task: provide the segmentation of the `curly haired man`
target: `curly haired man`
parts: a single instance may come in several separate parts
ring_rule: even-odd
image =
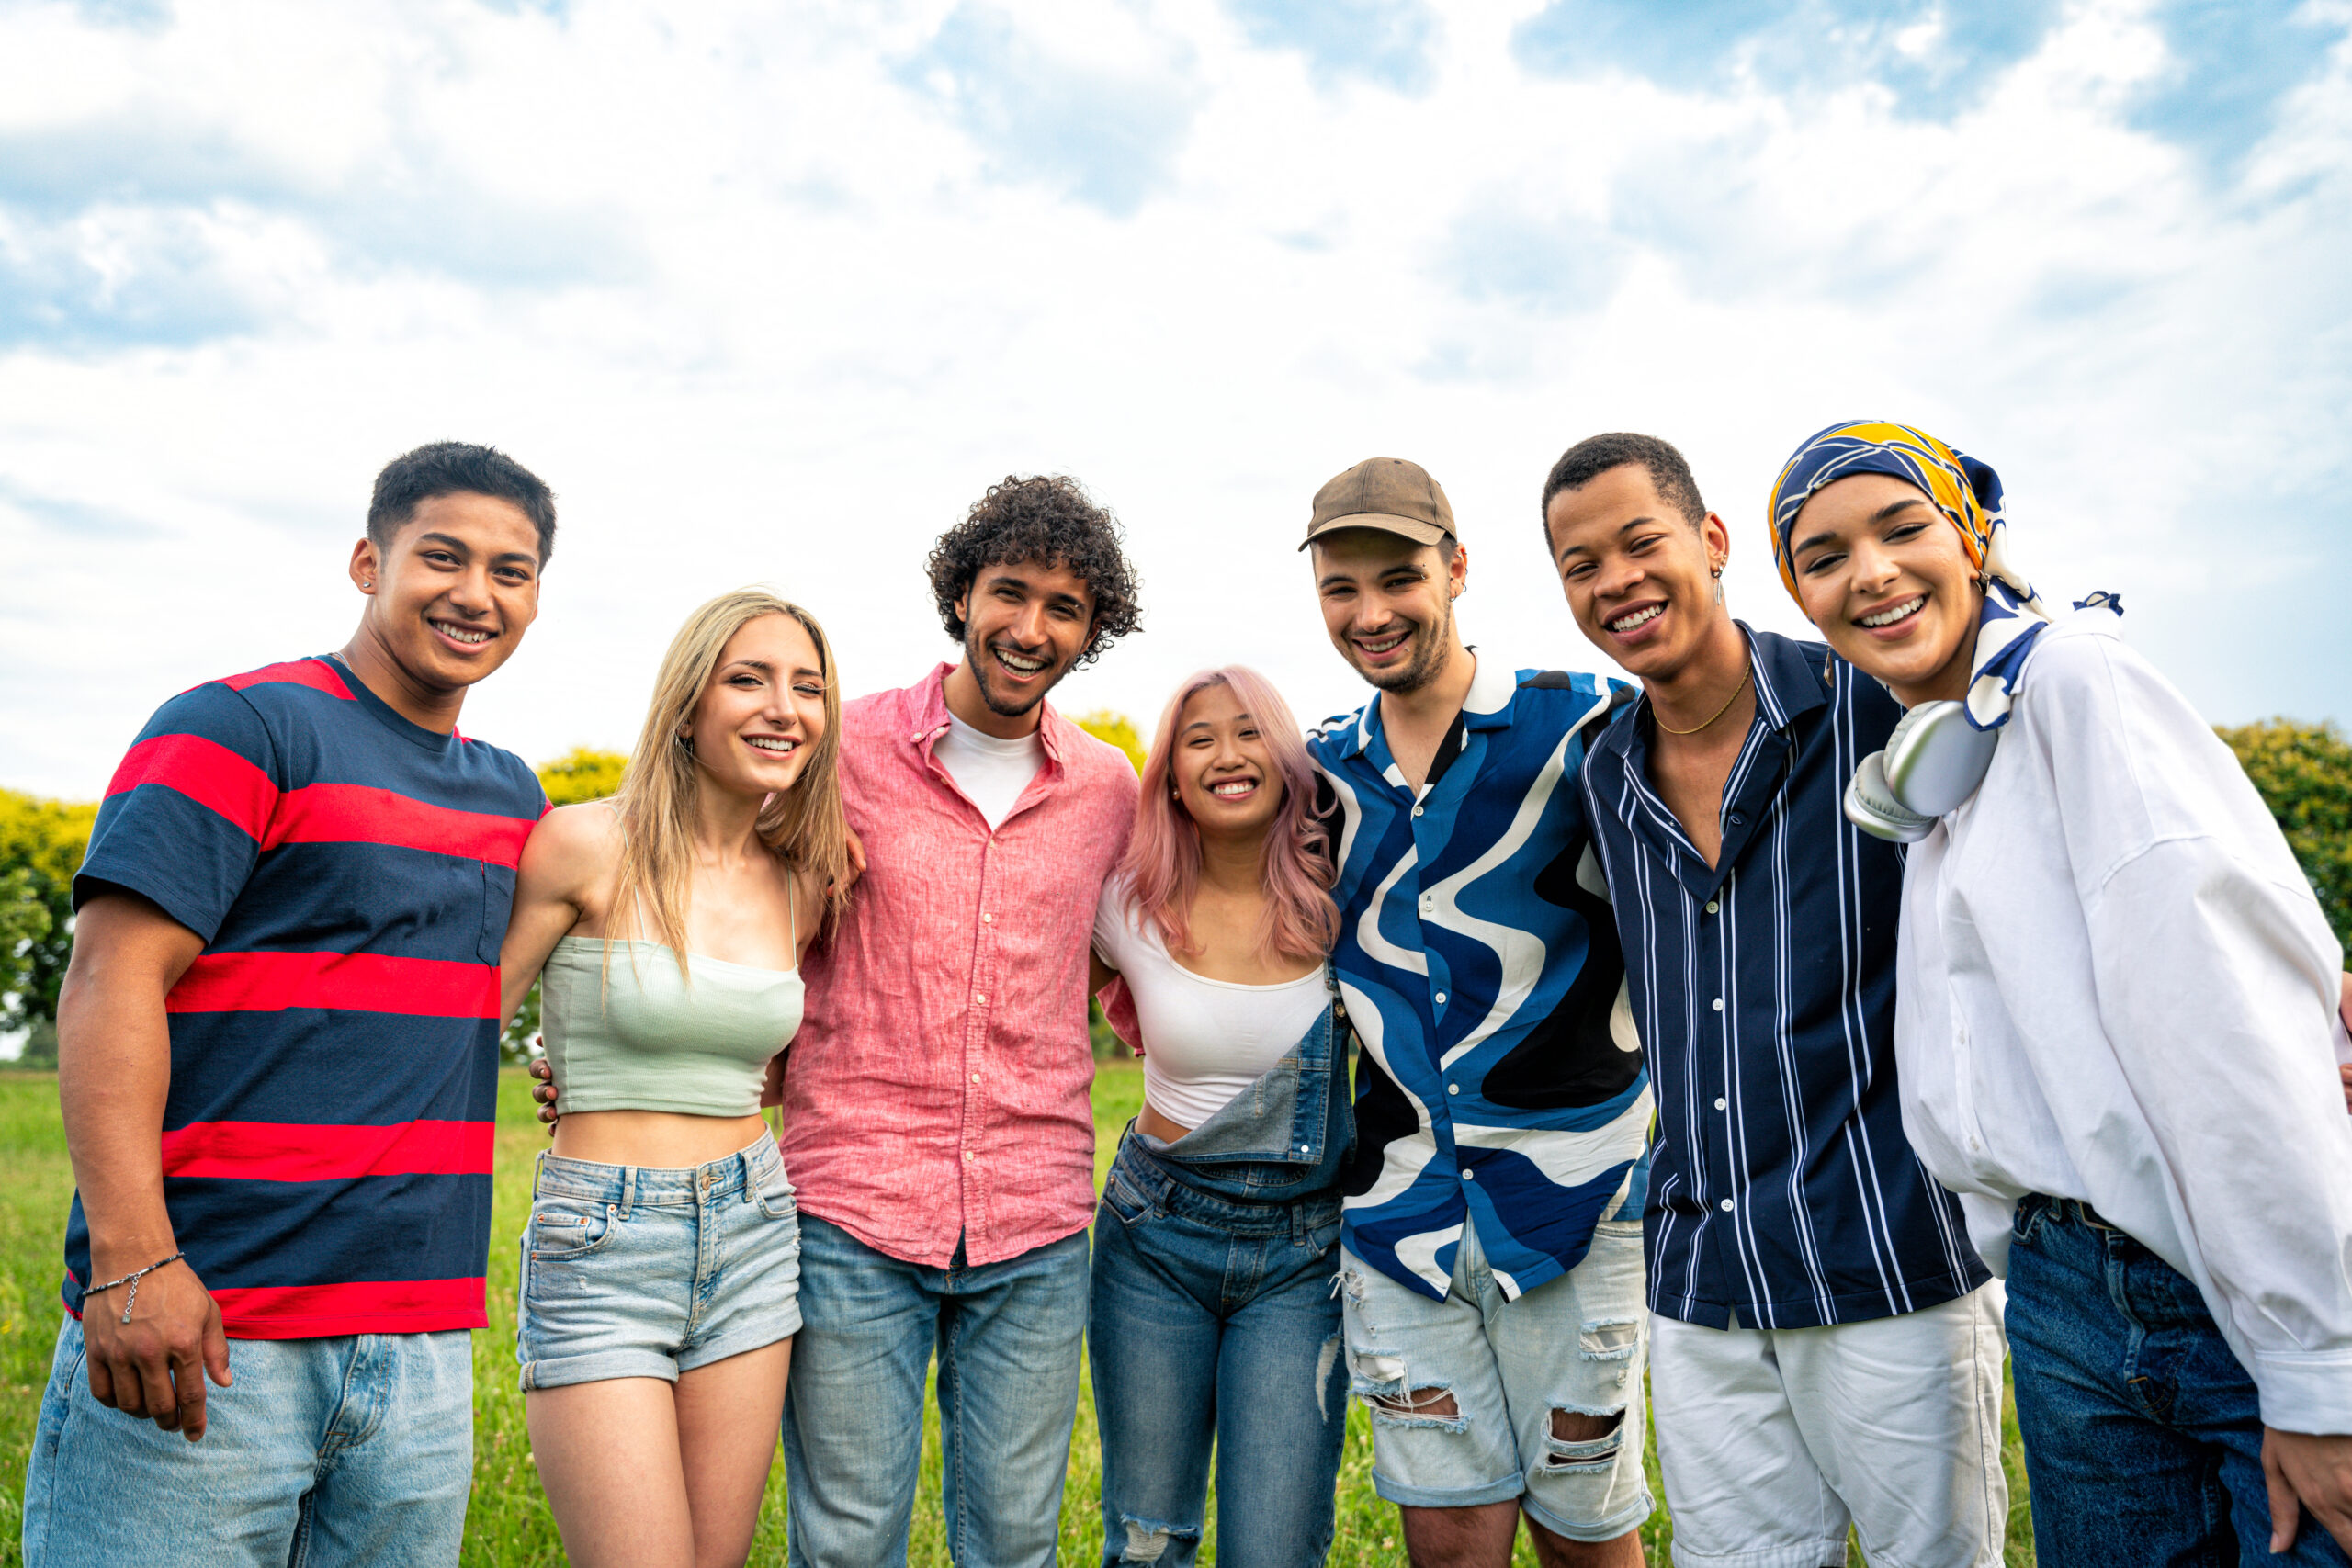
[[[964,1568],[1052,1562],[1080,1367],[1094,1186],[1087,1009],[1091,931],[1102,881],[1124,851],[1136,800],[1133,767],[1045,702],[1053,685],[1137,625],[1136,584],[1114,519],[1069,478],[1035,477],[994,484],[933,550],[930,581],[944,627],[963,651],[913,685],[862,697],[843,709],[841,767],[848,815],[867,859],[856,897],[834,940],[807,961],[808,1013],[785,1078],[782,1149],[801,1204],[804,1315],[784,1423],[794,1562],[846,1565],[903,1561],[920,1465],[923,1372],[937,1350],[947,1531]]]

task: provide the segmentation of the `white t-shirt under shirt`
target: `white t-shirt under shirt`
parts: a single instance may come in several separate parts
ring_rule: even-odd
[[[992,832],[1009,814],[1045,761],[1042,740],[1036,729],[1018,739],[1003,739],[984,733],[949,714],[949,730],[935,741],[933,753],[974,805],[978,806]]]
[[[1128,878],[1116,874],[1105,882],[1095,921],[1093,947],[1105,962],[1121,973],[1134,999],[1143,1034],[1147,1100],[1160,1113],[1187,1129],[1199,1126],[1286,1055],[1320,1016],[1329,998],[1320,967],[1296,980],[1272,985],[1239,984],[1211,979],[1182,967],[1169,953],[1156,922],[1140,921],[1135,914]]]

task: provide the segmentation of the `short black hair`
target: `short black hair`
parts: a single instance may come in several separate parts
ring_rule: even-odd
[[[1544,488],[1538,517],[1545,532],[1547,555],[1551,547],[1548,518],[1549,502],[1561,491],[1580,489],[1604,473],[1620,467],[1638,466],[1645,469],[1660,499],[1681,514],[1694,529],[1701,529],[1708,512],[1686,460],[1677,447],[1659,437],[1620,432],[1592,435],[1570,446],[1553,466]]]
[[[1140,618],[1138,581],[1122,548],[1123,531],[1111,512],[1091,501],[1079,482],[1067,476],[1010,476],[989,487],[961,522],[939,537],[928,559],[928,573],[942,622],[950,637],[962,644],[967,625],[957,608],[983,569],[1038,560],[1069,570],[1087,582],[1094,601],[1092,634],[1072,669],[1091,663],[1114,641],[1136,628]]]
[[[446,441],[425,444],[393,459],[378,474],[367,519],[367,534],[380,551],[388,549],[395,534],[413,518],[416,507],[427,500],[452,493],[474,493],[510,502],[526,514],[537,528],[540,566],[551,557],[556,527],[554,494],[543,481],[511,457],[491,446]]]

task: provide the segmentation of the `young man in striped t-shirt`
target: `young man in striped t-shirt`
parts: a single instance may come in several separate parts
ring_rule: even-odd
[[[444,442],[399,457],[381,473],[349,574],[365,601],[358,630],[341,653],[290,661],[192,688],[158,709],[115,773],[74,887],[77,942],[60,1002],[60,1092],[78,1189],[67,1227],[62,1325],[28,1475],[22,1542],[28,1567],[168,1559],[178,1563],[445,1563],[457,1559],[471,1473],[470,1329],[484,1326],[501,948],[520,849],[546,800],[523,761],[455,732],[465,691],[504,663],[532,621],[556,519],[547,486],[493,449]]]

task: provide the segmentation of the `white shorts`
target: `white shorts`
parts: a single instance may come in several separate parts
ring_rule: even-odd
[[[1713,1329],[1652,1315],[1651,1386],[1657,1450],[1679,1568],[1818,1568],[1845,1562],[1849,1522],[1873,1568],[1973,1568],[2002,1563],[2008,1497],[2000,1458],[2005,1337],[2001,1285],[1993,1281],[1967,1296],[1908,1314],[1860,1323],[1789,1330]]]
[[[1435,1303],[1382,1274],[1342,1248],[1340,1281],[1352,1391],[1371,1410],[1375,1491],[1387,1501],[1421,1509],[1472,1506],[1516,1499],[1532,1518],[1566,1540],[1609,1541],[1641,1525],[1654,1508],[1643,1470],[1643,1269],[1639,1222],[1600,1224],[1577,1268],[1506,1303],[1470,1223],[1463,1225],[1450,1292]],[[1614,1420],[1613,1427],[1597,1440],[1570,1440],[1552,1435],[1555,1412]],[[1392,1402],[1432,1393],[1453,1396],[1453,1414],[1400,1414]]]

